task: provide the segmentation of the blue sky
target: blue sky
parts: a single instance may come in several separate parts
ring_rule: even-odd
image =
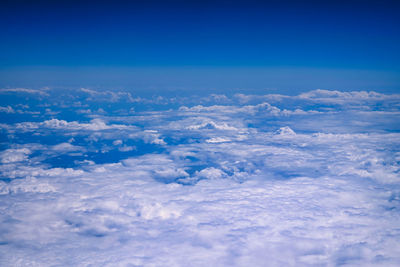
[[[0,51],[0,75],[2,87],[23,86],[26,82],[33,86],[78,86],[109,87],[107,81],[111,80],[115,87],[161,87],[156,81],[163,78],[158,75],[161,67],[172,77],[164,81],[162,87],[188,87],[197,85],[178,81],[182,75],[197,80],[202,80],[208,88],[216,87],[222,89],[236,87],[229,83],[230,77],[246,80],[247,76],[240,71],[244,69],[248,72],[261,69],[274,72],[270,77],[260,74],[247,87],[245,82],[241,87],[258,88],[271,88],[286,90],[296,88],[298,71],[306,73],[307,82],[300,82],[299,89],[333,88],[346,90],[350,89],[369,89],[395,91],[399,90],[400,34],[399,4],[393,1],[124,1],[11,1],[2,1],[0,15],[1,34]],[[360,82],[360,71],[374,71],[372,82]],[[143,70],[151,77],[143,83],[136,76]],[[207,73],[211,71],[218,77],[221,73],[220,83],[216,83]],[[103,73],[97,82],[89,79],[99,71]],[[49,76],[61,80],[74,80],[74,83],[53,81]],[[111,78],[125,73],[125,77],[116,82]],[[188,76],[184,71],[188,69],[198,68]]]

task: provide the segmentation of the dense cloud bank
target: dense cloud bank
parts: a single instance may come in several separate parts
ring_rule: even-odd
[[[400,123],[400,95],[386,95],[374,92],[347,92],[316,90],[295,96],[281,95],[220,95],[180,97],[139,97],[129,92],[81,90],[63,92],[46,89],[1,89],[0,126],[0,265],[5,266],[307,266],[400,266]]]

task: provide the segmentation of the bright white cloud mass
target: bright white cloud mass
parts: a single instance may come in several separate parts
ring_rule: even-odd
[[[0,112],[0,266],[400,266],[400,95],[389,95],[373,92],[347,92],[316,90],[296,95],[224,95],[167,97],[157,96],[148,98],[136,96],[132,93],[86,89],[65,91],[16,88],[0,90],[1,103]]]

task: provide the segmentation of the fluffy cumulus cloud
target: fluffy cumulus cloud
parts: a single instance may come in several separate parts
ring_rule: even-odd
[[[50,90],[18,89],[0,89],[1,94],[8,94],[8,103],[0,103],[2,115],[0,125],[0,266],[360,266],[400,266],[400,252],[400,96],[369,92],[348,92],[317,90],[295,96],[277,95],[212,95],[208,97],[140,97],[131,92],[101,91],[85,89],[67,93]]]

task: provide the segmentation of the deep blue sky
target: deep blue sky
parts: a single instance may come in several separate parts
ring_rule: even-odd
[[[337,87],[357,89],[385,88],[389,90],[399,90],[400,58],[400,5],[393,1],[145,1],[14,1],[1,1],[0,14],[0,86],[105,86],[162,86],[150,80],[161,81],[163,86],[191,87],[190,81],[180,82],[179,77],[188,73],[188,67],[193,79],[205,82],[207,87],[235,86],[235,79],[239,87],[246,87],[247,75],[241,74],[244,68],[249,73],[255,69],[264,74],[258,75],[248,87],[273,88],[296,87],[295,78],[291,84],[290,79],[303,73],[309,83],[303,81],[305,87]],[[367,72],[366,80],[373,78],[371,82],[361,82]],[[143,71],[149,77],[147,81],[143,80]],[[167,79],[162,80],[160,70]]]

